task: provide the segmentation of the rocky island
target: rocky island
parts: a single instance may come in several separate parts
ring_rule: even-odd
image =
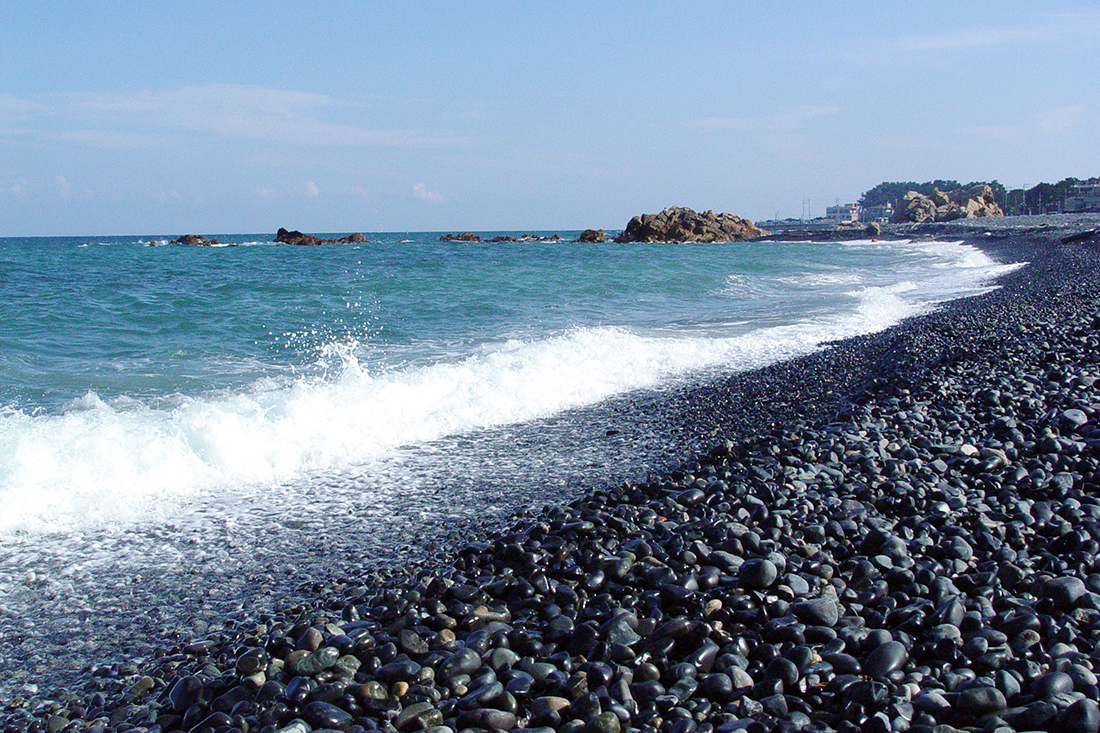
[[[322,239],[315,236],[304,234],[297,230],[289,231],[284,228],[280,228],[277,233],[274,241],[287,244],[302,246],[314,246],[326,244],[335,244],[364,243],[368,241],[364,235],[360,233],[354,233],[344,237],[336,239]]]
[[[689,208],[675,206],[666,209],[657,214],[643,214],[633,217],[615,241],[620,243],[635,242],[732,242],[764,236],[768,233],[755,226],[752,221],[730,213],[716,213],[709,211],[698,213]]]
[[[191,246],[212,246],[221,244],[219,240],[215,238],[210,238],[201,235],[185,234],[171,241],[172,244],[181,244]]]

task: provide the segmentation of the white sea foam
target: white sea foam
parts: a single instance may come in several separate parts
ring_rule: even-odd
[[[723,337],[653,335],[615,327],[580,328],[554,338],[532,341],[510,341],[457,360],[371,373],[361,362],[362,350],[354,343],[332,343],[321,358],[341,364],[326,378],[302,378],[281,387],[267,380],[239,393],[180,401],[168,409],[134,402],[107,404],[91,392],[58,415],[32,415],[10,408],[0,414],[0,532],[37,531],[124,522],[156,515],[189,498],[226,487],[255,486],[288,481],[309,471],[349,468],[383,457],[399,447],[478,429],[535,419],[634,389],[651,387],[702,369],[745,370],[808,353],[826,342],[881,330],[947,296],[977,293],[988,278],[1005,270],[977,251],[955,245],[920,243],[919,247],[938,247],[945,266],[925,281],[906,280],[849,291],[853,305],[837,315]]]

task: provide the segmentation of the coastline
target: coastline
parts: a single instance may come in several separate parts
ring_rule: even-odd
[[[979,297],[946,304],[932,314],[918,317],[880,333],[844,342],[811,356],[669,394],[623,400],[608,411],[626,434],[652,417],[665,423],[667,432],[680,434],[666,454],[668,460],[684,457],[687,446],[706,452],[716,442],[729,441],[726,447],[670,470],[663,478],[634,483],[630,488],[603,487],[567,506],[549,509],[540,519],[534,516],[520,521],[528,531],[525,537],[496,534],[492,542],[460,548],[448,570],[423,576],[441,578],[436,584],[415,580],[424,571],[414,565],[382,582],[395,589],[409,577],[421,599],[414,601],[375,594],[366,588],[318,600],[318,607],[308,612],[302,608],[297,618],[266,620],[264,634],[225,633],[222,639],[207,639],[183,648],[166,658],[175,668],[154,673],[144,669],[106,671],[98,679],[103,688],[95,704],[82,703],[82,716],[67,701],[52,712],[35,708],[36,702],[26,711],[44,727],[52,719],[61,731],[63,718],[77,729],[76,720],[113,719],[102,729],[121,729],[122,723],[149,730],[157,719],[163,730],[188,729],[219,713],[229,721],[216,717],[209,729],[232,724],[236,715],[242,722],[251,716],[261,729],[277,730],[293,719],[309,719],[314,729],[329,721],[342,730],[366,721],[387,722],[404,731],[450,722],[450,728],[514,728],[526,719],[532,728],[543,722],[557,729],[615,730],[614,716],[622,727],[673,729],[687,733],[709,724],[715,730],[737,730],[736,721],[798,719],[799,714],[833,729],[841,729],[816,715],[834,710],[835,702],[860,706],[869,719],[900,703],[899,691],[913,692],[907,685],[919,685],[922,680],[907,680],[920,636],[906,631],[910,644],[891,638],[869,649],[868,634],[839,651],[823,652],[845,629],[860,628],[840,622],[853,603],[866,607],[874,604],[845,599],[844,591],[829,583],[820,561],[831,533],[808,528],[829,523],[806,522],[796,496],[804,487],[826,485],[836,478],[827,470],[863,476],[838,455],[835,463],[831,459],[808,461],[803,450],[808,433],[820,441],[828,434],[830,422],[870,426],[861,429],[885,434],[877,424],[889,416],[912,411],[913,397],[948,375],[959,384],[952,394],[973,394],[992,387],[982,383],[980,371],[996,372],[1000,359],[1016,351],[1028,358],[1030,346],[1041,356],[1043,338],[1052,354],[1057,348],[1056,331],[1072,332],[1075,322],[1091,328],[1093,314],[1100,310],[1095,274],[1100,269],[1100,255],[1089,244],[1059,245],[1055,235],[1070,232],[1036,230],[975,238],[973,230],[941,224],[927,234],[955,234],[1004,259],[1029,259],[1033,265],[1002,278],[1000,289]],[[1018,459],[1005,461],[1005,466],[981,468],[999,455],[982,456],[981,449],[999,450],[987,434],[990,422],[957,421],[972,434],[945,433],[938,438],[958,439],[952,446],[974,445],[975,455],[941,450],[944,444],[928,438],[929,448],[918,445],[918,437],[909,436],[910,448],[919,456],[901,459],[878,441],[847,439],[878,472],[907,461],[941,462],[960,479],[1000,471],[1004,475]],[[503,631],[502,623],[514,628],[505,636],[517,657],[551,658],[548,648],[568,649],[573,661],[554,663],[557,673],[544,667],[531,667],[544,673],[544,680],[528,670],[531,682],[516,673],[522,671],[519,661],[502,652],[496,663],[481,658],[490,658],[488,646],[479,655],[478,664],[472,670],[455,661],[455,667],[445,672],[443,663],[459,650],[454,640],[442,632],[453,621],[452,637],[467,638],[481,630]],[[837,510],[856,513],[848,519],[835,520],[842,531],[860,535],[869,548],[860,561],[849,562],[858,552],[842,560],[833,558],[833,578],[869,562],[880,580],[906,563],[899,558],[918,554],[908,548],[904,553],[890,542],[897,556],[870,554],[887,544],[888,537],[877,548],[866,542],[872,531],[886,532],[863,520],[889,515],[877,507],[861,512],[841,501]],[[293,675],[317,682],[300,699],[266,685],[281,678],[271,667],[272,660],[282,658],[300,672],[309,672],[308,664],[298,660],[311,659],[326,665],[325,648],[341,652],[332,662],[315,673]],[[966,594],[981,587],[957,588],[963,616],[954,625],[964,641],[956,651],[975,638],[985,639],[985,647],[1013,646],[995,635],[980,633],[987,628],[1005,635],[982,618],[964,624],[967,612],[985,606],[976,599],[985,595]],[[803,469],[790,476],[770,452],[770,445],[783,445],[791,457],[789,468],[820,465],[815,482],[807,482]],[[906,659],[880,675],[878,665],[894,666],[872,658],[881,645],[901,644]],[[931,717],[936,723],[969,723],[943,711],[937,698],[921,699],[925,708],[913,713]],[[972,576],[984,560],[975,560],[984,550],[977,541],[970,544],[970,558],[950,557],[965,564],[965,572],[953,564],[946,565],[957,576]],[[1054,721],[1074,710],[1073,715],[1093,715],[1089,706],[1073,700],[1059,709],[1058,703],[1042,698],[1036,701],[1057,709],[1047,718]],[[971,516],[973,503],[954,508],[950,497],[942,502],[949,510],[938,526],[960,526],[958,519]],[[828,687],[855,663],[870,686],[854,681],[831,692]],[[717,505],[728,504],[722,528],[714,530],[720,537],[716,542],[701,529],[701,522],[714,522]],[[802,668],[787,656],[793,648],[808,647],[820,660]],[[495,587],[491,581],[477,578],[481,570],[507,580],[506,566],[515,575],[529,579],[523,584],[510,580]],[[1000,704],[995,694],[985,690],[997,689],[997,680],[991,685],[975,685],[970,696]],[[641,537],[623,538],[632,532],[646,536],[647,555],[637,543],[629,551],[634,555],[633,561],[624,555],[628,542]],[[790,623],[776,624],[779,619],[793,618],[802,625],[802,642],[794,645]],[[796,537],[806,546],[818,545],[818,551],[805,557],[805,548],[786,547],[784,536]],[[831,661],[832,670],[807,671],[831,655],[846,655],[852,658]],[[363,714],[346,718],[323,705],[340,709],[357,705]],[[496,679],[484,684],[491,689],[469,698],[478,691],[472,681],[490,674]],[[1073,611],[1083,606],[1082,599],[1091,599],[1092,584],[1070,602]],[[284,704],[287,715],[263,722],[262,714]],[[335,671],[339,659],[350,656],[358,660],[358,666],[349,660],[340,669],[357,668],[349,676]],[[786,518],[776,525],[775,506],[793,502]],[[1082,491],[1092,474],[1080,478],[1080,487],[1055,482],[1062,491]],[[1076,675],[1086,680],[1080,685],[1072,678],[1070,689],[1057,694],[1076,693],[1078,686],[1096,685],[1078,670]],[[1085,438],[1075,454],[1085,461],[1094,449]],[[264,659],[264,678],[270,678],[257,685],[260,662],[241,664],[241,659]],[[556,698],[532,716],[534,699]],[[929,617],[937,613],[943,599],[919,610]],[[561,613],[548,618],[540,609],[553,602]],[[808,713],[797,702],[813,694],[823,698],[807,706]],[[881,626],[900,605],[871,620]],[[711,707],[702,713],[689,706],[705,699]],[[13,724],[22,718],[17,709],[4,712]],[[810,675],[816,675],[822,692],[811,692]],[[427,598],[438,600],[445,610],[429,610]],[[318,620],[320,615],[336,623],[342,634]],[[923,508],[942,512],[940,498]],[[375,626],[359,608],[374,609]],[[916,708],[920,693],[901,701]],[[895,645],[878,655],[903,655]],[[999,689],[1007,711],[1012,696]],[[669,551],[677,542],[671,538],[685,537],[679,550]],[[771,552],[784,554],[784,563],[769,558]],[[798,574],[806,584],[806,589],[787,575]],[[578,628],[593,629],[598,633],[592,639]],[[752,539],[753,525],[767,529]],[[846,480],[855,496],[859,481]],[[272,699],[256,703],[257,695],[270,694]],[[782,637],[780,641],[766,641],[765,633]],[[692,532],[702,532],[698,541],[686,539]],[[860,500],[874,506],[881,496]],[[954,371],[969,364],[975,368],[956,374]],[[1044,527],[1057,525],[1053,518],[1044,519]],[[897,476],[890,476],[891,490],[897,488]],[[362,619],[346,619],[341,627],[341,613]],[[945,613],[949,622],[955,615],[954,607]],[[890,560],[890,569],[876,558],[885,557]],[[904,577],[896,582],[924,584]],[[514,676],[502,683],[502,670]],[[1057,611],[1061,602],[1042,607]],[[616,586],[627,590],[613,593],[606,589]],[[569,720],[583,720],[582,727],[569,724]],[[788,436],[797,433],[804,436],[793,442]],[[1079,578],[1082,589],[1090,572]],[[752,437],[769,436],[767,440],[753,442]],[[715,469],[714,474],[703,471],[706,464]],[[416,618],[407,618],[409,610],[417,610]],[[539,573],[549,584],[544,592]],[[840,603],[827,608],[834,595]],[[289,661],[297,649],[306,652]],[[780,572],[779,564],[787,564],[787,573]],[[713,478],[727,471],[731,478]],[[447,575],[456,583],[447,589]],[[264,648],[250,657],[247,650]],[[193,676],[197,683],[178,681]],[[1040,364],[1020,363],[1038,370]],[[628,725],[622,720],[622,711],[627,713]],[[636,599],[634,606],[627,605],[629,597]],[[752,684],[735,687],[749,678]],[[1092,691],[1080,692],[1084,700]],[[381,691],[373,682],[384,682]],[[722,601],[718,609],[710,601]],[[637,662],[645,653],[648,661]],[[1085,650],[1077,650],[1091,661]],[[246,715],[250,699],[253,709]],[[854,530],[844,522],[856,523]],[[716,568],[717,574],[702,568]],[[285,671],[281,679],[291,680]]]

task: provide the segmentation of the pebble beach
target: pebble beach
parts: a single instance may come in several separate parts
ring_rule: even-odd
[[[49,699],[16,698],[0,709],[3,729],[42,731],[287,731],[491,731],[687,733],[877,731],[1099,731],[1100,715],[1100,237],[1062,244],[1062,238],[1098,226],[1093,216],[1011,218],[895,228],[891,235],[965,239],[999,261],[1030,263],[1002,278],[998,289],[799,359],[665,394],[633,417],[672,424],[692,453],[665,456],[670,468],[593,487],[567,503],[534,506],[503,523],[458,532],[435,557],[317,580],[309,596],[274,608],[247,609],[211,635],[185,640],[142,662],[90,664],[79,683]]]

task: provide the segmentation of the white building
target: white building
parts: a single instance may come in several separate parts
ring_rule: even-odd
[[[860,221],[860,208],[857,203],[847,204],[826,207],[826,218],[838,221]]]

